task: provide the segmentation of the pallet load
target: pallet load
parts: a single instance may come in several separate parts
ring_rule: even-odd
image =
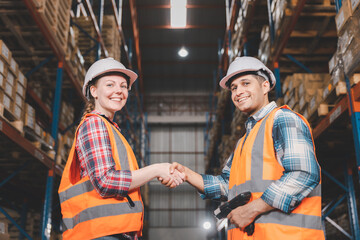
[[[261,37],[261,41],[259,45],[258,56],[259,59],[266,65],[270,56],[271,49],[270,42],[270,32],[269,27],[268,25],[264,25],[262,29],[260,37]]]
[[[289,76],[285,80],[282,89],[284,97],[284,104],[286,104],[295,111],[300,113],[304,115],[308,120],[312,120],[318,116],[318,112],[317,111],[319,106],[322,102],[324,98],[323,94],[324,88],[331,80],[331,76],[328,74],[318,74],[297,73]]]
[[[91,48],[95,47],[96,45],[95,41],[91,40],[89,37],[90,35],[93,39],[97,39],[96,33],[91,21],[91,19],[87,17],[80,17],[78,18],[72,19],[75,24],[73,27],[74,32],[75,36],[75,41],[77,46],[81,53],[85,54],[84,55],[83,57],[85,61],[85,69],[89,68],[92,63],[95,62],[95,55],[96,51],[95,48],[91,50]],[[77,26],[78,26],[87,33],[88,34],[86,34],[80,30]],[[75,49],[75,54],[77,54],[77,49]]]
[[[0,59],[0,115],[22,133],[23,123],[23,115],[24,101],[26,93],[26,88],[27,80],[19,69],[16,60],[12,57],[12,53],[7,47],[5,43],[0,39],[0,46],[1,50]]]
[[[276,38],[277,38],[282,34],[282,30],[285,28],[281,27],[289,20],[292,15],[292,11],[295,7],[297,3],[297,1],[296,0],[290,1],[292,0],[275,0],[271,2],[271,12],[274,25],[275,37]]]
[[[10,236],[8,232],[8,223],[6,219],[5,218],[1,218],[0,221],[0,240],[10,240]]]
[[[34,4],[37,8],[38,12],[41,14],[44,21],[48,26],[49,29],[53,30],[53,32],[64,52],[66,52],[68,34],[70,25],[70,13],[72,0],[33,0]]]
[[[116,60],[120,61],[121,59],[121,41],[120,34],[117,28],[117,23],[116,25],[115,17],[112,15],[105,15],[103,19],[102,34],[103,39],[106,50],[107,49],[109,57],[113,57]]]

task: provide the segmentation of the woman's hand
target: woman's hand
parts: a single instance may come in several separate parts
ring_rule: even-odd
[[[185,174],[179,171],[172,166],[172,164],[166,163],[161,163],[159,167],[160,175],[159,173],[158,179],[163,185],[170,188],[174,188],[179,185],[185,181]]]

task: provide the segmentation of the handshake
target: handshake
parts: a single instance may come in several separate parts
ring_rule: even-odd
[[[180,164],[176,162],[175,162],[171,164],[169,163],[163,163],[159,164],[159,170],[160,170],[158,175],[157,178],[163,185],[170,188],[174,188],[178,186],[187,180],[186,178],[185,167]]]

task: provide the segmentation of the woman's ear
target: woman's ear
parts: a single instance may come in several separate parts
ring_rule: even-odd
[[[96,86],[92,85],[91,87],[90,85],[90,92],[94,99],[97,99],[97,91],[95,90],[97,90]]]

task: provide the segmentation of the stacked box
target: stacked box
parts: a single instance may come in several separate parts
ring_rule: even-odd
[[[342,5],[340,9],[336,15],[335,18],[336,25],[337,31],[340,36],[341,32],[342,34],[343,28],[351,17],[352,15],[351,5],[350,0],[343,0],[342,3]]]
[[[68,131],[65,135],[61,135],[59,140],[58,149],[58,153],[56,161],[56,163],[63,166],[65,165],[71,148],[73,143],[74,138],[73,131]]]
[[[277,37],[278,36],[279,36],[282,28],[281,28],[284,22],[285,16],[290,16],[291,14],[287,13],[296,6],[297,2],[296,0],[290,1],[292,0],[273,0],[271,4],[271,12],[274,25],[274,29]]]
[[[25,103],[24,114],[24,126],[28,127],[29,128],[34,130],[35,126],[35,110],[32,106],[27,103]]]
[[[27,80],[23,73],[20,71],[18,71],[18,77],[16,82],[15,93],[14,99],[15,99],[12,111],[17,119],[23,119],[23,115],[24,111],[26,94]]]
[[[356,71],[360,62],[360,34],[358,30],[360,25],[360,10],[353,15],[351,20],[344,28],[343,34],[339,38],[339,46],[342,46],[341,52],[343,53],[342,55],[344,66],[344,70],[347,75],[351,75],[355,71]]]
[[[8,232],[8,224],[6,220],[4,219],[0,219],[0,240],[10,240],[10,236]]]
[[[359,8],[360,4],[360,0],[350,0],[351,10],[353,15]]]
[[[318,93],[318,89],[323,89],[324,85],[324,83],[328,82],[330,79],[330,75],[328,74],[303,74],[303,80],[300,84],[298,89],[300,98],[299,101],[299,107],[300,113],[301,113],[305,112],[307,107],[311,101],[314,96]]]
[[[43,16],[44,19],[49,26],[53,31],[61,46],[64,52],[66,52],[68,34],[70,25],[70,20],[71,0],[44,0],[40,1],[37,1],[36,6],[38,6],[39,11]]]
[[[12,55],[10,51],[6,45],[1,39],[0,41],[0,54],[1,58],[5,60],[8,63],[6,64],[10,64],[11,63]]]
[[[261,40],[259,45],[258,56],[261,61],[266,65],[270,56],[271,51],[270,44],[270,32],[269,27],[268,25],[264,25],[261,32]]]
[[[64,124],[63,125],[67,126],[71,125],[74,121],[74,107],[72,105],[68,104],[64,101],[62,103],[60,118],[60,122]]]
[[[102,33],[102,37],[104,42],[105,48],[107,49],[109,57],[113,57],[116,60],[120,61],[121,59],[121,41],[120,34],[118,30],[115,18],[113,15],[105,15],[103,19]]]
[[[82,32],[76,27],[74,29],[75,37],[75,41],[80,51],[84,53],[90,48],[91,44],[88,44],[93,42],[89,37]],[[78,25],[92,37],[92,38],[97,39],[96,33],[94,28],[90,19],[86,17],[79,17],[72,20]],[[95,51],[91,51],[84,57],[86,70],[93,62],[95,62]],[[77,49],[74,54],[74,57],[76,54]]]

